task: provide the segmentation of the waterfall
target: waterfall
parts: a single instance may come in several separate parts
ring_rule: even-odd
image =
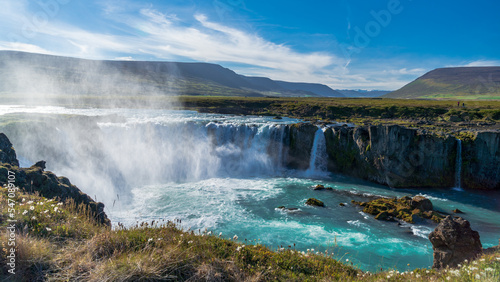
[[[286,169],[285,165],[289,155],[287,140],[288,123],[260,117],[230,117],[195,114],[188,112],[143,112],[134,110],[129,113],[124,111],[125,119],[109,120],[105,119],[83,123],[79,119],[62,125],[58,124],[59,128],[48,122],[19,136],[16,149],[27,159],[24,163],[29,165],[35,160],[43,159],[48,161],[48,169],[67,177],[76,185],[84,188],[87,193],[96,194],[108,204],[112,204],[117,194],[125,195],[135,188],[158,184],[195,182],[215,178],[241,178],[282,176]],[[318,171],[321,166],[318,162],[312,162]],[[320,147],[317,138],[315,148]]]
[[[457,151],[456,162],[455,181],[455,189],[460,190],[462,190],[461,185],[461,177],[462,157],[462,142],[461,140],[457,138]]]
[[[310,162],[308,170],[306,171],[306,175],[309,176],[320,175],[326,172],[327,166],[326,140],[324,135],[324,131],[319,127],[315,134],[313,145],[311,151]]]

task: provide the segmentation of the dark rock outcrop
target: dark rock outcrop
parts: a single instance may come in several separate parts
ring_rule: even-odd
[[[422,196],[416,196],[414,197],[413,197],[410,203],[412,209],[418,209],[423,212],[430,211],[431,211],[433,210],[433,206],[432,202],[428,199]]]
[[[313,198],[309,198],[306,202],[306,205],[314,206],[323,207],[325,206],[324,202],[321,201],[317,199]]]
[[[12,160],[13,156],[15,159],[15,152],[7,137],[1,132],[0,137],[2,145],[6,145],[12,151],[8,151],[7,157],[2,157],[0,164],[0,187],[7,183],[8,170],[15,174],[15,185],[24,191],[32,193],[37,192],[42,196],[48,198],[58,198],[63,201],[71,199],[78,205],[82,204],[87,206],[99,223],[110,226],[111,223],[104,211],[104,204],[95,201],[70,182],[68,178],[64,177],[59,177],[49,171],[45,171],[45,161],[40,161],[29,168],[19,168],[17,159]],[[2,146],[2,152],[5,152],[5,148]]]
[[[472,260],[479,256],[483,251],[478,232],[472,230],[468,221],[460,217],[456,217],[446,216],[436,228],[434,231],[429,234],[429,239],[433,245],[434,257],[433,268],[440,269],[448,267],[454,267],[466,260]]]
[[[11,142],[10,141],[4,133],[0,133],[0,164],[3,163],[9,164],[15,166],[19,166],[19,162],[18,162],[16,154]]]
[[[324,185],[319,184],[317,185],[313,188],[313,190],[322,191],[320,190],[325,190],[326,188],[325,189]]]

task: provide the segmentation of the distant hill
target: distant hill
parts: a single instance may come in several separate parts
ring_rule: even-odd
[[[380,90],[344,90],[336,89],[336,91],[341,93],[342,94],[346,97],[353,98],[375,98],[389,93],[392,91]]]
[[[453,68],[442,68],[436,69],[427,73],[410,83],[400,89],[383,96],[386,98],[435,98],[458,99],[500,99],[500,67],[457,67]]]
[[[299,96],[316,97],[322,96],[335,97],[343,97],[343,95],[325,85],[309,83],[293,83],[277,81],[262,77],[249,77],[238,74],[231,70],[216,64],[200,63],[160,62],[138,61],[99,61],[11,51],[0,51],[0,93],[17,94],[25,94],[42,93],[48,95],[87,95],[91,96],[108,95],[131,96],[172,95],[251,96],[262,96],[295,97]]]

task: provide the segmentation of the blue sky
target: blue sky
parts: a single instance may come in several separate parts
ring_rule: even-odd
[[[286,81],[323,83],[335,89],[397,89],[433,68],[452,66],[479,66],[500,65],[500,2],[492,0],[488,1],[442,0],[332,0],[328,1],[240,0],[171,1],[63,0],[0,0],[0,50],[16,50],[93,59],[176,61],[200,61],[220,64],[244,75],[263,76]]]

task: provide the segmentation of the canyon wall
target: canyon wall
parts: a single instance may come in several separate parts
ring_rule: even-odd
[[[396,188],[417,188],[452,187],[460,186],[466,189],[500,189],[500,132],[482,132],[470,133],[471,137],[465,139],[462,143],[461,161],[457,161],[457,152],[459,152],[459,141],[453,136],[446,134],[436,134],[424,130],[408,128],[396,125],[380,125],[376,126],[349,127],[345,126],[331,127],[325,130],[329,171],[363,179]],[[309,160],[308,156],[303,156],[304,152],[297,153],[290,149],[291,159],[303,159],[303,166]],[[298,130],[297,136],[313,135],[315,131],[309,129]],[[305,152],[310,152],[310,148],[304,146]],[[296,145],[290,143],[290,148]],[[461,164],[461,170],[456,166]]]

